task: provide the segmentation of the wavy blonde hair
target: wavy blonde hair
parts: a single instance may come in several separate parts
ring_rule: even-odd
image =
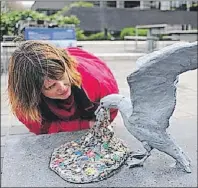
[[[45,77],[57,80],[62,77],[65,72],[68,74],[71,84],[80,87],[81,85],[81,76],[77,69],[77,64],[75,60],[71,57],[69,55],[64,49],[60,49],[50,44],[38,41],[28,41],[25,42],[15,50],[11,57],[9,65],[8,91],[8,96],[11,107],[12,112],[16,115],[19,113],[23,114],[23,115],[26,120],[33,121],[41,122],[42,118],[41,113],[38,106],[41,99],[41,90],[43,86]]]

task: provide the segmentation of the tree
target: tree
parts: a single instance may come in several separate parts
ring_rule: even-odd
[[[55,22],[59,26],[63,26],[66,24],[73,24],[77,26],[80,22],[78,18],[75,16],[63,17],[65,16],[56,16],[50,17],[46,15],[35,11],[29,10],[26,10],[22,11],[14,11],[3,13],[1,15],[1,39],[3,35],[17,35],[16,29],[17,31],[16,25],[19,21],[24,20],[31,18],[31,20],[45,20]]]
[[[95,5],[93,3],[80,1],[78,2],[71,3],[71,4],[66,6],[62,9],[56,13],[55,14],[54,16],[57,16],[62,15],[71,9],[71,8],[76,7],[92,7]]]
[[[23,10],[25,11],[14,11],[3,13],[1,15],[1,35],[12,35],[16,34],[15,32],[17,28],[16,27],[17,22],[21,20],[26,20],[27,18],[31,18],[33,20],[37,20],[41,19],[45,20],[49,20],[49,19],[46,15],[39,13],[35,11],[27,10]]]

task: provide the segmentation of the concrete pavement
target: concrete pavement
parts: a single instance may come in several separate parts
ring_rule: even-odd
[[[2,178],[2,186],[5,187],[25,187],[29,186],[42,187],[46,186],[51,187],[74,187],[78,186],[87,187],[124,187],[122,186],[131,187],[197,187],[197,71],[189,71],[189,72],[182,74],[179,79],[177,95],[177,104],[172,118],[171,119],[171,125],[168,130],[176,140],[181,147],[188,155],[192,161],[192,174],[187,174],[170,166],[175,161],[165,154],[154,150],[143,168],[128,169],[124,167],[117,174],[106,180],[92,184],[79,185],[67,183],[48,168],[49,158],[54,148],[67,141],[75,138],[84,133],[82,132],[70,133],[62,133],[51,135],[46,135],[36,136],[28,132],[28,130],[15,118],[9,113],[9,109],[6,100],[7,96],[4,92],[6,87],[5,83],[6,79],[3,75],[1,78],[1,161],[3,161]],[[126,80],[126,76],[135,70],[135,60],[113,61],[109,60],[107,63],[112,70],[118,82],[121,93],[129,97],[129,89]],[[123,125],[122,120],[119,115],[114,122],[116,134],[128,144],[131,149],[135,151],[142,148],[138,141],[131,136]]]

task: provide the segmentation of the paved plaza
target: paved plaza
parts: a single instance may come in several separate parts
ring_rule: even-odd
[[[63,180],[53,172],[48,169],[48,166],[51,153],[55,147],[57,147],[63,143],[74,138],[84,133],[85,132],[71,133],[61,133],[53,135],[44,135],[36,136],[33,134],[28,132],[28,129],[23,125],[11,114],[8,106],[6,88],[7,76],[3,75],[1,77],[1,161],[2,183],[3,187],[61,187],[90,187],[149,187],[197,187],[197,70],[193,71],[190,71],[180,75],[179,80],[177,94],[177,104],[173,115],[171,118],[171,124],[168,130],[182,148],[192,160],[192,173],[188,174],[170,166],[174,164],[174,160],[165,154],[156,150],[152,151],[152,155],[146,162],[144,167],[131,169],[124,167],[118,173],[104,181],[92,184],[82,184],[84,185],[70,184]],[[134,60],[108,60],[107,63],[113,72],[118,82],[121,94],[129,96],[129,88],[126,80],[126,76],[135,70],[135,61],[137,57],[134,56]],[[128,144],[132,150],[142,149],[140,143],[131,136],[125,128],[119,115],[113,123],[115,128],[116,134]]]

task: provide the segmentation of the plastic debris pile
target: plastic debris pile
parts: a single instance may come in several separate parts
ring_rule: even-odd
[[[65,180],[72,183],[88,183],[100,181],[105,179],[115,174],[128,158],[129,152],[128,148],[126,146],[120,139],[115,136],[113,129],[109,121],[109,111],[105,109],[101,108],[96,117],[96,122],[92,128],[83,136],[79,139],[66,143],[55,149],[52,155],[50,163],[50,168],[54,171],[61,177]]]

